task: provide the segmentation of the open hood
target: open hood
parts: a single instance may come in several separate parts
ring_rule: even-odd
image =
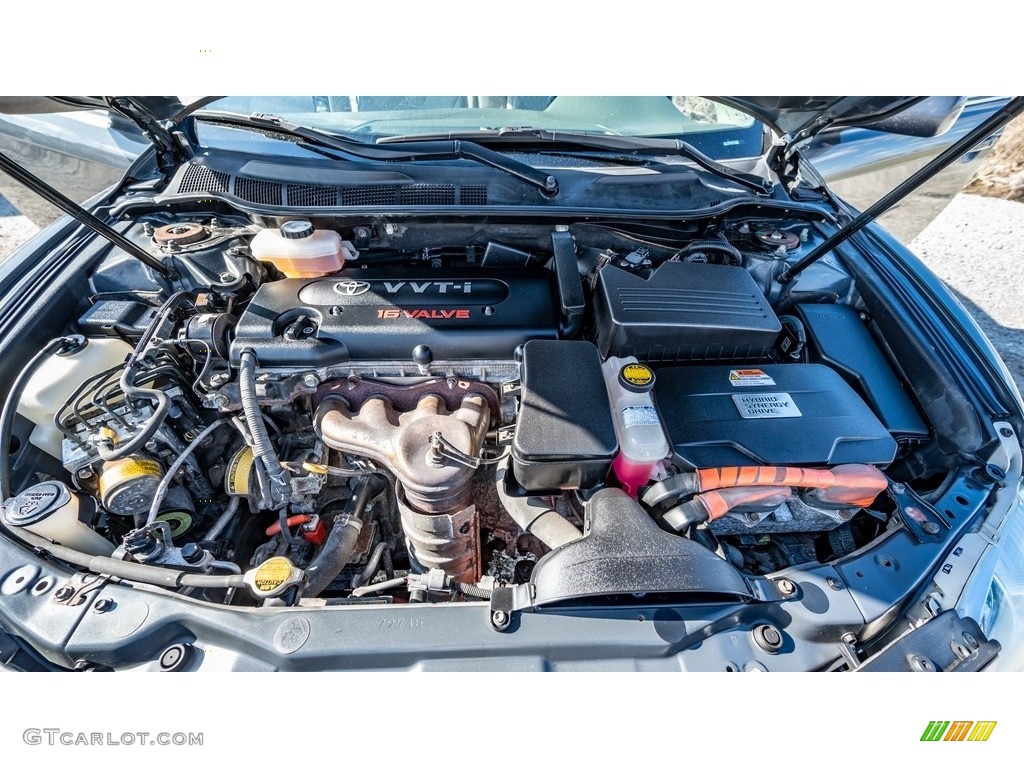
[[[172,120],[181,116],[186,108],[178,96],[134,96],[130,97],[86,96],[10,96],[0,98],[0,113],[11,114],[32,114],[101,109],[124,114],[124,105],[133,105],[135,109],[153,120]]]
[[[891,132],[922,136],[940,135],[952,125],[962,109],[967,97],[877,96],[768,96],[716,97],[711,98],[742,110],[762,120],[781,134],[790,136],[797,141],[803,140],[828,127],[858,125]]]

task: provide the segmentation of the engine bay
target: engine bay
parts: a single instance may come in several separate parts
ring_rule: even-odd
[[[617,513],[660,543],[686,539],[746,577],[756,578],[795,564],[830,562],[867,545],[891,527],[898,501],[883,492],[914,474],[913,455],[934,438],[909,385],[858,297],[855,280],[837,258],[823,260],[786,288],[774,281],[788,261],[823,239],[811,220],[725,217],[685,223],[458,226],[410,221],[258,220],[233,211],[148,212],[128,222],[124,236],[175,265],[169,281],[113,250],[98,261],[64,339],[31,372],[18,407],[22,444],[20,493],[4,504],[4,523],[101,557],[194,574],[242,577],[225,586],[185,587],[194,598],[237,605],[268,605],[450,602],[487,599],[496,589],[537,582],[585,538],[589,547],[630,548],[596,521]],[[603,572],[602,596],[635,590]],[[608,512],[610,488],[622,510]]]

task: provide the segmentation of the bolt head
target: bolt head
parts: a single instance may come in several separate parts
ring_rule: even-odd
[[[939,533],[939,527],[936,523],[932,522],[927,522],[923,524],[922,529],[926,534],[930,535],[934,535]]]
[[[182,546],[181,551],[182,558],[188,563],[193,564],[199,562],[203,557],[204,551],[197,543],[191,542]]]
[[[929,659],[919,655],[912,655],[909,660],[911,668],[915,671],[930,672],[936,671],[936,668],[933,662]]]
[[[304,375],[302,380],[304,385],[308,387],[317,387],[320,383],[320,379],[316,374],[308,373]]]
[[[105,598],[102,598],[95,601],[93,608],[96,613],[103,613],[108,611],[113,608],[114,604],[113,600]]]
[[[779,590],[784,594],[790,595],[796,593],[796,587],[794,583],[787,579],[779,579],[777,583]]]
[[[502,626],[506,625],[509,621],[508,614],[504,611],[498,610],[500,611],[495,611],[492,615],[492,620],[495,625]]]
[[[69,586],[63,586],[55,591],[54,598],[57,601],[62,601],[71,597],[74,593],[74,588]]]

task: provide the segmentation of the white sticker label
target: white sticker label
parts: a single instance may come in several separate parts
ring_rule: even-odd
[[[656,409],[651,406],[626,406],[621,412],[624,427],[656,425],[660,423],[658,417]]]
[[[736,369],[730,370],[729,377],[730,384],[734,387],[757,386],[775,386],[775,381],[761,369]]]
[[[733,400],[742,418],[747,419],[790,418],[803,416],[788,393],[766,393],[762,394],[732,395]]]

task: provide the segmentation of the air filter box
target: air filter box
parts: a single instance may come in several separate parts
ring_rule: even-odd
[[[657,268],[647,279],[613,266],[607,266],[599,272],[594,295],[596,338],[602,356],[634,357],[647,362],[729,361],[734,362],[763,360],[772,348],[781,330],[781,324],[750,274],[741,267],[681,262],[666,262]]]
[[[754,368],[715,366],[663,368],[658,371],[655,389],[657,405],[673,446],[674,462],[685,469],[751,465],[807,465],[820,466],[853,463],[885,465],[893,460],[898,445],[868,406],[832,368],[816,364],[793,364],[789,365],[765,365]]]

